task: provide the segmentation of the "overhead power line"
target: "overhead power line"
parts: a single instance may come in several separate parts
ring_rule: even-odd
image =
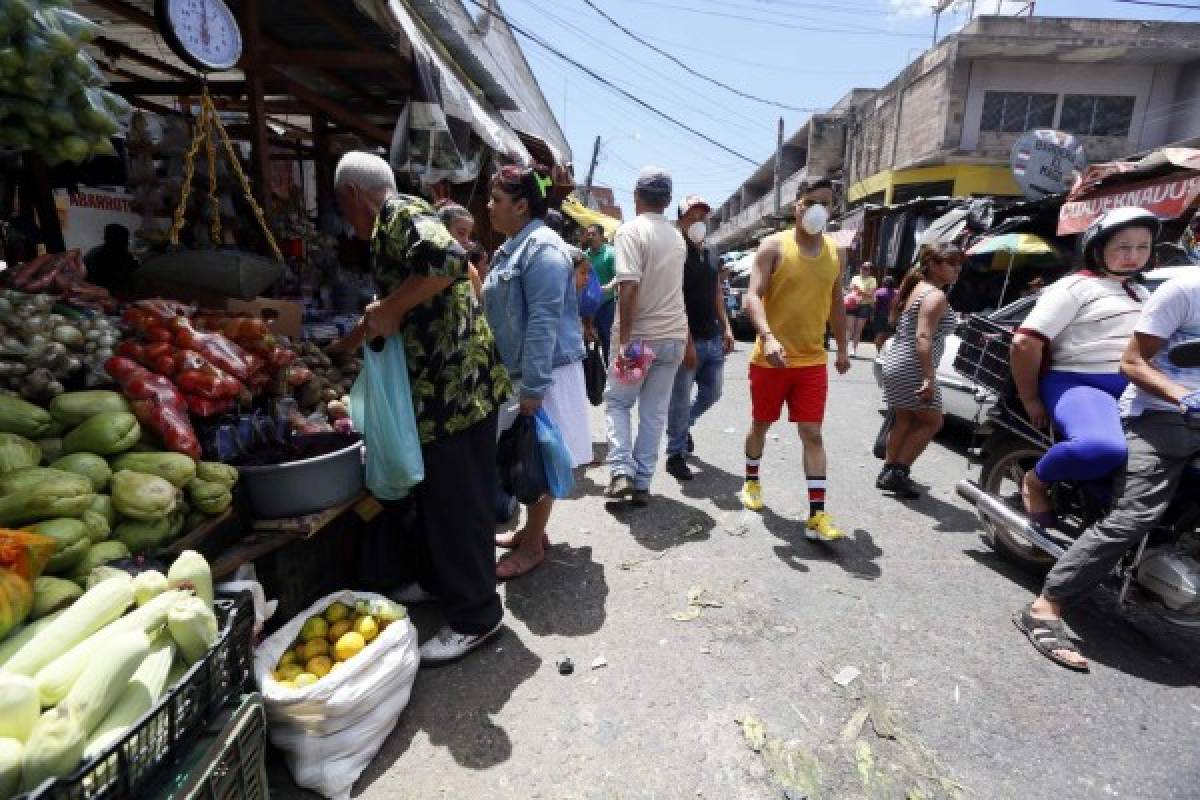
[[[1200,5],[1168,2],[1160,2],[1153,0],[1112,0],[1115,2],[1125,4],[1154,7],[1178,9],[1200,11]]]
[[[469,0],[471,4],[488,14],[503,21],[511,30],[568,63],[611,90],[680,128],[718,148],[738,158],[756,166],[759,162],[705,134],[693,127],[660,110],[605,78],[594,70],[570,57],[537,36],[514,24],[503,15],[486,6],[478,0]]]
[[[669,60],[690,74],[739,96],[756,102],[791,111],[812,113],[823,109],[797,107],[750,94],[700,72],[673,55],[643,38],[615,19],[590,0],[581,0],[585,4],[613,26],[638,43]]]
[[[835,28],[800,25],[776,19],[772,19],[704,9],[650,0],[641,0],[641,5],[681,11],[688,13],[724,18],[770,26],[776,28],[799,30],[811,32],[834,33],[852,35],[864,35],[928,39],[928,34],[894,32],[883,29],[862,27],[841,27]]]

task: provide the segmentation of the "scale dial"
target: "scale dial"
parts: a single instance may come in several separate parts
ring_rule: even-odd
[[[203,72],[214,72],[232,69],[237,64],[242,52],[242,39],[237,19],[223,0],[156,0],[155,11],[163,36],[176,54],[185,61]]]

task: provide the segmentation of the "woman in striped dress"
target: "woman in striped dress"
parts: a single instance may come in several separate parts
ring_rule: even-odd
[[[891,314],[896,330],[882,365],[884,401],[895,416],[888,436],[884,466],[876,481],[877,488],[906,497],[916,497],[919,493],[910,476],[911,466],[943,424],[941,391],[936,382],[936,368],[943,354],[945,337],[954,330],[958,318],[948,307],[946,288],[957,280],[964,257],[962,250],[954,244],[924,245],[919,253],[919,263],[906,275],[897,291]]]

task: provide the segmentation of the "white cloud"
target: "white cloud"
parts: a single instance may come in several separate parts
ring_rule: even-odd
[[[891,10],[894,15],[913,17],[930,16],[935,4],[934,0],[889,0]],[[1028,5],[1027,0],[1000,0],[1000,14],[1014,14]],[[976,0],[975,5],[976,15],[996,13],[996,0]],[[950,13],[960,12],[965,13],[971,4],[969,0],[955,0],[946,11]]]

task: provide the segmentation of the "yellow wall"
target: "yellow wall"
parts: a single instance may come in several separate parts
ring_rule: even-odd
[[[1021,192],[1007,165],[973,165],[961,164],[924,167],[895,171],[891,170],[883,171],[853,185],[848,192],[848,201],[853,202],[881,191],[885,191],[885,204],[891,204],[895,186],[900,185],[954,180],[954,196],[981,195],[985,194],[1019,196]]]

